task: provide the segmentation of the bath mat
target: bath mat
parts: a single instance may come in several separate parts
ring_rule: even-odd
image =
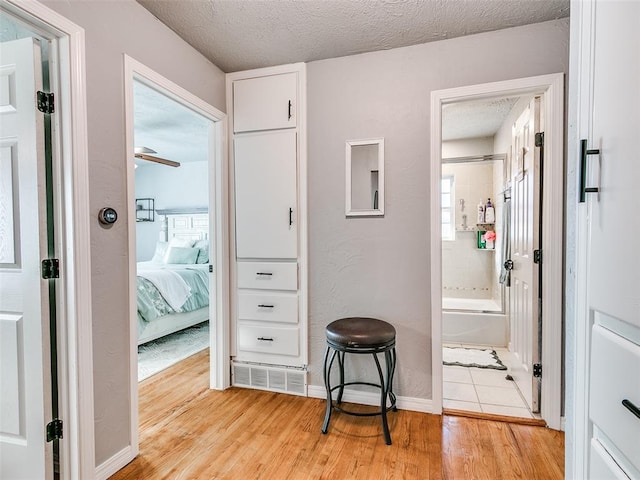
[[[501,370],[507,370],[507,368],[502,362],[495,351],[491,349],[481,349],[458,347],[443,347],[443,364],[447,365],[469,367],[485,368]]]
[[[170,366],[208,347],[209,347],[209,321],[190,327],[186,329],[138,346],[138,381],[141,381]]]

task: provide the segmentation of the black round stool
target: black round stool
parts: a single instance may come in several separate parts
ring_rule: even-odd
[[[330,323],[326,328],[327,346],[324,359],[324,380],[327,393],[326,413],[322,429],[323,434],[327,433],[333,408],[348,415],[363,416],[381,415],[384,436],[386,444],[391,445],[391,441],[386,414],[390,410],[397,411],[396,404],[396,397],[392,390],[393,377],[396,363],[395,339],[396,333],[395,328],[390,324],[384,321],[372,318],[351,317],[337,320]],[[348,411],[340,407],[345,385],[367,385],[380,388],[381,392],[380,411],[364,413]],[[344,373],[345,353],[358,354],[372,354],[380,377],[380,384],[359,381],[345,382]],[[331,369],[336,356],[338,358],[340,381],[338,385],[331,387]],[[384,374],[377,353],[384,353],[386,368],[386,375]],[[337,389],[338,393],[335,404],[333,401],[332,392]]]

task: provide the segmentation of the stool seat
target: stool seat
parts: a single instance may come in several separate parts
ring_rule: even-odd
[[[362,317],[350,317],[336,320],[327,325],[326,330],[327,341],[337,346],[356,348],[360,347],[369,348],[383,347],[395,341],[396,331],[392,325],[384,321],[378,319]]]

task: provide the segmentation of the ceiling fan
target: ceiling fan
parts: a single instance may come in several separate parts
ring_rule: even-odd
[[[134,147],[134,154],[135,158],[149,161],[166,165],[173,167],[179,167],[181,164],[175,161],[166,159],[152,155],[153,154],[158,153],[154,150],[144,146],[142,147]]]

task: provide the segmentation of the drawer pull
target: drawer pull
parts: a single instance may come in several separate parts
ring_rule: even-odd
[[[640,409],[629,400],[625,399],[620,403],[638,418],[640,419]]]
[[[257,272],[256,274],[260,276],[272,276],[273,274],[274,273],[266,272]]]
[[[268,341],[273,342],[274,340],[273,338],[265,337],[258,337],[257,340],[262,341]]]
[[[274,308],[274,305],[263,304],[259,304],[258,307],[261,308]]]

